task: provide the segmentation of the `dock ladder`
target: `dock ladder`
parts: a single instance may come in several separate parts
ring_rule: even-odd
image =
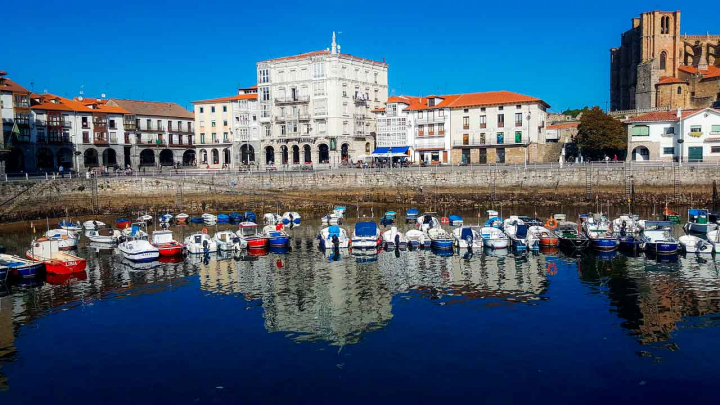
[[[679,165],[674,164],[673,167],[673,176],[674,182],[673,180],[674,190],[674,202],[676,203],[679,201],[680,197],[680,182]]]
[[[633,174],[632,167],[630,162],[625,162],[624,171],[625,169],[625,196],[628,201],[631,198],[632,194],[632,186]]]
[[[586,184],[586,199],[588,200],[592,200],[593,195],[592,178],[592,166],[589,162],[585,164]]]

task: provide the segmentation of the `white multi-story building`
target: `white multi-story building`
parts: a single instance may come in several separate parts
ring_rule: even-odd
[[[710,108],[702,109],[669,111],[648,113],[628,120],[624,122],[628,138],[627,160],[638,161],[688,161],[692,162],[711,161],[720,161],[720,110]]]
[[[378,157],[394,155],[398,153],[407,154],[410,160],[414,160],[415,152],[415,132],[410,129],[415,127],[415,114],[405,109],[411,105],[416,104],[421,105],[425,103],[424,98],[403,95],[389,97],[385,108],[379,108],[372,111],[377,117],[376,147],[372,154]]]
[[[5,152],[4,147],[9,147],[20,144],[29,142],[30,136],[30,102],[29,98],[30,92],[25,88],[17,83],[6,77],[7,73],[4,71],[0,71],[0,116],[2,123],[0,138],[0,173],[4,173],[6,164],[9,171],[24,171],[25,162],[22,158],[23,154],[17,145],[15,151]]]
[[[262,152],[259,161],[261,166],[309,164],[337,167],[342,161],[370,152],[374,144],[375,118],[369,111],[383,106],[387,100],[388,86],[388,65],[384,62],[379,62],[342,53],[334,34],[330,49],[257,62],[260,135]]]

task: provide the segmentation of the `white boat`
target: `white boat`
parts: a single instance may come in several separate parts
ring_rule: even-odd
[[[413,248],[417,248],[421,247],[428,248],[430,247],[430,240],[427,235],[423,232],[419,230],[410,230],[404,233],[409,245]]]
[[[333,210],[333,214],[340,217],[344,217],[345,211],[346,213],[346,208],[343,206],[338,206]]]
[[[335,213],[331,213],[321,218],[321,221],[323,225],[337,225],[342,224],[344,216],[343,215],[339,215]]]
[[[76,231],[69,230],[65,229],[51,229],[45,233],[45,237],[49,239],[58,241],[58,246],[60,250],[70,250],[76,248],[79,242],[79,238]]]
[[[202,254],[216,252],[217,250],[217,243],[206,233],[197,233],[193,234],[185,238],[185,246],[189,254]]]
[[[517,216],[511,216],[502,223],[504,233],[508,236],[511,241],[513,248],[520,250],[539,250],[539,239],[533,234],[528,231],[528,225]]]
[[[267,225],[274,225],[278,223],[282,223],[283,221],[282,217],[279,214],[267,213],[263,216],[264,223]]]
[[[372,222],[358,222],[355,226],[351,239],[351,245],[353,249],[376,249],[381,240],[381,233],[376,223]]]
[[[137,223],[130,227],[131,231],[128,239],[118,245],[118,249],[126,259],[136,262],[144,262],[155,261],[160,255],[159,250],[147,240],[147,233],[140,230],[140,227]]]
[[[139,216],[136,221],[139,222],[143,222],[147,224],[151,224],[153,221],[153,216],[148,214],[144,214],[144,215]]]
[[[486,213],[488,217],[488,219],[485,224],[486,227],[494,227],[500,229],[502,228],[502,225],[503,221],[498,212],[494,210],[487,210]]]
[[[106,227],[106,224],[100,221],[94,220],[88,220],[83,223],[83,226],[85,230],[93,230]]]
[[[716,230],[712,231],[707,234],[708,242],[712,244],[714,248],[714,252],[716,253],[720,253],[720,230]]]
[[[454,241],[451,235],[441,227],[429,229],[427,233],[431,244],[431,248],[436,249],[452,249]]]
[[[719,224],[710,222],[709,218],[710,218],[708,211],[703,209],[690,209],[688,212],[688,220],[684,226],[685,232],[691,233],[706,234],[717,229]]]
[[[417,222],[417,226],[420,231],[427,233],[429,229],[438,228],[442,227],[440,222],[435,215],[437,214],[433,212],[426,212],[419,216],[416,222]]]
[[[612,229],[614,234],[623,236],[628,235],[638,235],[641,230],[638,215],[624,214],[613,220],[612,225]]]
[[[390,250],[398,248],[403,250],[407,248],[407,239],[402,232],[398,231],[397,227],[393,226],[389,230],[385,231],[382,235],[383,243],[386,249]]]
[[[528,234],[532,236],[535,240],[538,240],[541,247],[555,247],[559,246],[560,241],[558,235],[553,231],[543,226],[536,225],[528,227]]]
[[[321,249],[333,249],[335,245],[333,241],[333,236],[337,237],[338,244],[338,248],[348,248],[350,241],[346,231],[342,228],[336,225],[332,225],[322,229],[318,237]]]
[[[483,247],[483,242],[481,234],[478,232],[477,228],[473,228],[472,226],[461,226],[453,229],[452,234],[454,241],[456,247],[461,248],[466,248],[470,247],[474,249],[479,249]]]
[[[58,224],[59,228],[65,230],[70,231],[75,233],[79,233],[82,229],[80,222],[72,222],[66,219],[67,220],[60,221]]]
[[[217,216],[216,216],[212,214],[204,213],[206,214],[202,214],[203,222],[206,225],[213,225],[217,224]]]
[[[301,217],[299,213],[297,212],[285,212],[282,216],[282,220],[284,225],[289,226],[292,224],[296,225],[300,225],[301,223]]]
[[[122,231],[122,235],[127,238],[131,237],[131,236],[136,239],[146,239],[146,241],[149,237],[148,233],[141,229],[145,226],[138,226],[141,225],[145,223],[136,223],[131,226],[131,227],[123,229]],[[138,228],[133,237],[133,226],[137,226],[139,227]]]
[[[100,244],[114,244],[118,242],[123,236],[121,232],[115,229],[104,228],[102,229],[90,229],[85,232],[85,236],[93,243]]]
[[[480,228],[480,233],[483,240],[483,246],[492,249],[505,249],[509,247],[510,241],[508,237],[503,231],[499,229],[494,227],[487,226]]]
[[[175,216],[175,218],[176,222],[181,223],[186,223],[189,217],[189,215],[184,213],[181,213]]]
[[[162,223],[168,224],[169,223],[173,220],[174,216],[173,215],[169,213],[166,213],[159,216],[159,222]]]
[[[247,245],[246,241],[238,237],[234,232],[230,231],[218,231],[213,237],[214,242],[215,242],[219,251],[239,251],[245,248]]]
[[[713,243],[693,235],[685,235],[678,238],[678,240],[683,249],[687,253],[712,253],[714,249]]]

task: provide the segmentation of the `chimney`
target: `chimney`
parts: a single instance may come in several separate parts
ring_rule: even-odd
[[[682,118],[682,110],[683,109],[679,108],[678,107],[676,116],[678,119]]]

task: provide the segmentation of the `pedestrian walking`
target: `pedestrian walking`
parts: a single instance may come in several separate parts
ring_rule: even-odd
[[[58,169],[61,177],[62,178],[64,179],[64,169],[63,165],[60,165]]]

